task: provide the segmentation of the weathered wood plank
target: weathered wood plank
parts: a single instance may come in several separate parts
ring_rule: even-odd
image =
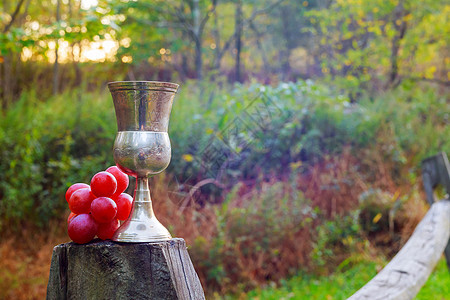
[[[175,247],[171,247],[166,243],[163,248],[163,253],[166,258],[169,269],[171,273],[171,278],[173,279],[174,287],[177,293],[179,299],[204,299],[204,293],[197,274],[194,268],[191,260],[188,254],[184,240],[180,239],[172,239],[173,243],[178,243],[179,245]]]
[[[201,285],[188,254],[184,239],[173,239],[169,241],[153,243],[116,243],[109,241],[102,241],[98,240],[84,245],[69,243],[59,245],[54,247],[47,290],[47,299],[169,299],[205,299]]]
[[[450,234],[450,201],[446,200],[442,200],[433,204],[427,214],[419,224],[408,241],[398,253],[382,271],[347,300],[367,299],[376,300],[386,300],[393,299],[397,300],[410,299],[414,298],[428,278],[441,256],[449,240]]]

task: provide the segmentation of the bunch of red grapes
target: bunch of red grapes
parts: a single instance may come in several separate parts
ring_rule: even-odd
[[[84,244],[93,240],[96,235],[102,240],[111,239],[120,225],[120,221],[126,220],[131,212],[132,204],[132,197],[124,192],[127,188],[129,183],[129,177],[116,166],[111,166],[105,171],[99,172],[92,177],[90,185],[83,183],[76,183],[69,187],[65,195],[67,201],[71,212],[68,218],[68,232],[69,236],[75,243]]]

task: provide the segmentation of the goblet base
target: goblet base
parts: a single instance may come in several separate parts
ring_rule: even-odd
[[[147,242],[151,242],[166,241],[172,239],[171,235],[165,227],[153,216],[153,217],[146,219],[132,220],[127,220],[116,232],[112,240],[118,242],[127,242],[132,243]]]

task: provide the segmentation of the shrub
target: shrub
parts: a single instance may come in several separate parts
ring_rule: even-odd
[[[264,183],[260,190],[256,190],[244,195],[239,195],[243,187],[240,183],[228,194],[225,202],[220,206],[214,208],[216,215],[214,227],[216,232],[212,239],[208,240],[201,236],[196,237],[190,252],[198,270],[208,290],[238,290],[251,288],[266,281],[277,281],[289,275],[293,275],[300,267],[307,267],[312,235],[309,228],[314,221],[317,215],[311,208],[309,201],[305,200],[299,191],[292,190],[290,184],[284,182]]]
[[[282,177],[286,175],[290,164],[300,162],[304,165],[311,165],[320,161],[325,155],[341,153],[345,146],[364,147],[374,142],[378,127],[378,120],[371,117],[371,113],[362,107],[352,107],[347,98],[340,95],[333,90],[308,80],[294,83],[283,83],[276,87],[253,84],[249,86],[236,85],[229,93],[216,94],[211,103],[210,110],[199,116],[200,106],[194,95],[179,94],[178,103],[189,103],[187,110],[183,110],[185,117],[171,121],[171,135],[174,139],[174,159],[184,171],[180,173],[172,163],[171,169],[183,182],[191,178],[198,180],[202,178],[214,177],[231,186],[239,180],[256,179],[262,172],[267,177]],[[178,127],[175,123],[181,122],[183,127]]]
[[[21,99],[10,109],[4,112],[4,116],[0,121],[0,154],[2,158],[0,162],[0,170],[2,177],[0,184],[0,228],[6,224],[17,225],[23,221],[41,225],[47,224],[50,219],[61,214],[66,206],[64,195],[65,191],[72,183],[81,181],[88,182],[92,174],[112,164],[111,147],[115,136],[113,115],[109,113],[108,106],[101,96],[93,94],[84,95],[78,100],[72,101],[67,99],[76,99],[75,94],[64,94],[44,102],[39,102],[36,98],[36,93],[22,93]]]

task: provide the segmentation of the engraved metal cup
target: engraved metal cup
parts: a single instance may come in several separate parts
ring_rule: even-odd
[[[168,124],[174,96],[178,88],[177,84],[165,82],[145,81],[125,81],[123,82],[112,82],[108,84],[114,103],[118,127],[118,131],[114,145],[114,159],[117,166],[128,175],[136,177],[136,187],[134,193],[132,210],[129,217],[115,233],[113,240],[120,242],[151,242],[169,240],[171,236],[167,229],[157,220],[154,214],[148,184],[148,177],[162,172],[169,164],[171,157],[171,147],[168,132]]]

